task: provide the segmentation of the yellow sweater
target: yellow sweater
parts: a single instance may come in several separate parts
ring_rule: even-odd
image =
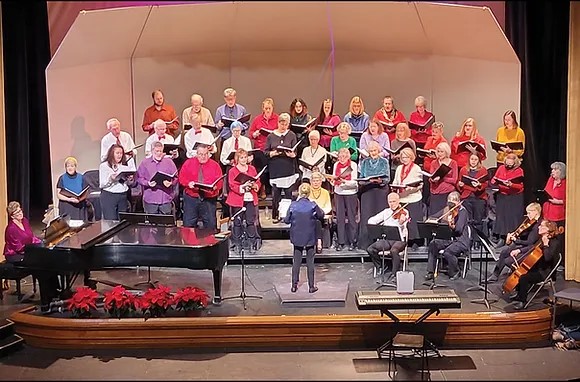
[[[324,211],[325,215],[331,214],[332,208],[330,193],[325,189],[321,187],[316,190],[312,189],[310,194],[309,199],[314,202]]]
[[[514,150],[513,152],[521,159],[525,149],[525,135],[524,131],[519,126],[515,129],[507,129],[504,125],[497,129],[496,140],[501,143],[518,142],[523,142],[524,149],[520,150]],[[501,151],[497,153],[496,161],[500,163],[504,163],[505,153]]]

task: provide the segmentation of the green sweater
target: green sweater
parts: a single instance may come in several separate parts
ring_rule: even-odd
[[[348,140],[345,142],[342,141],[339,136],[336,136],[331,139],[330,147],[330,151],[333,152],[337,152],[342,148],[351,148],[355,150],[351,155],[351,160],[356,161],[358,158],[358,152],[356,149],[357,147],[356,142],[354,138],[349,136]]]

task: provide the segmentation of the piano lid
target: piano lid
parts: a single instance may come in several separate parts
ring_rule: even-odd
[[[86,245],[98,237],[110,231],[120,225],[127,223],[107,220],[100,220],[92,223],[80,231],[73,235],[58,243],[55,247],[63,249],[84,249]]]
[[[200,248],[215,245],[227,239],[223,238],[216,238],[214,235],[214,230],[197,229],[188,227],[172,227],[141,225],[129,225],[119,231],[114,235],[98,244],[103,244],[116,245],[120,244],[129,245],[144,245],[163,246],[186,247],[195,247]]]

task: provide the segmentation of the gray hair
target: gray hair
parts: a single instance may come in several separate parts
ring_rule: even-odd
[[[551,169],[561,170],[560,171],[561,180],[566,178],[566,164],[558,161],[551,164]]]
[[[278,122],[283,121],[285,121],[289,123],[291,119],[290,115],[287,113],[281,113],[278,118]]]
[[[226,88],[223,93],[224,97],[231,96],[236,96],[236,90],[232,88]]]
[[[460,193],[456,191],[452,191],[448,196],[447,200],[450,201],[454,201],[459,202],[460,200]]]
[[[164,144],[160,141],[156,141],[152,143],[152,149],[153,149],[157,147],[162,147],[163,149]]]
[[[320,134],[318,130],[312,130],[308,135],[309,138],[314,137],[318,138],[319,140],[320,138]]]

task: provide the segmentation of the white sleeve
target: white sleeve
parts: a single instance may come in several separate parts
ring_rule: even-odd
[[[384,220],[385,217],[386,209],[369,218],[367,223],[375,225],[383,223],[385,219]]]

